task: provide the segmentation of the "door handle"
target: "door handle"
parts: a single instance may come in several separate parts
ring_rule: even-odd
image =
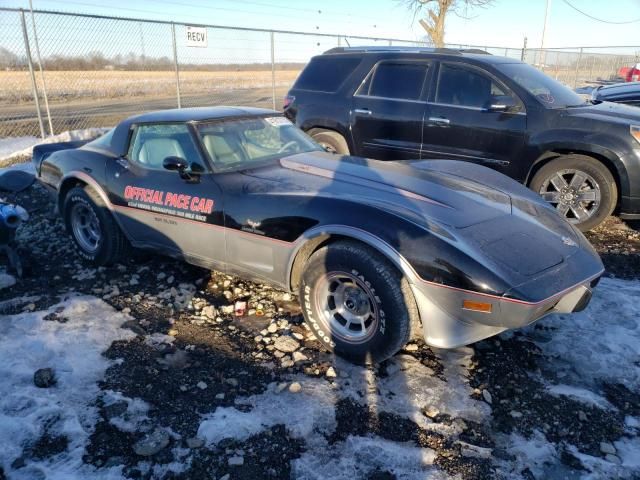
[[[373,112],[371,110],[367,109],[354,109],[354,113],[357,113],[371,115]]]
[[[429,117],[429,122],[443,124],[450,124],[450,120],[446,118],[442,117]]]

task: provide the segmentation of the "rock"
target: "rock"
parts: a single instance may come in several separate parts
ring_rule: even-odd
[[[228,459],[228,465],[231,466],[242,466],[244,463],[244,457],[240,456],[233,456]]]
[[[225,474],[225,475],[219,478],[218,480],[230,480],[230,474]]]
[[[137,455],[142,456],[152,456],[154,455],[166,447],[169,443],[170,438],[168,433],[164,430],[157,427],[153,432],[147,435],[133,445],[134,450]]]
[[[616,449],[611,443],[605,442],[601,442],[600,445],[600,449],[602,453],[607,454],[615,455],[617,453]]]
[[[461,449],[461,454],[466,457],[485,459],[491,458],[492,454],[492,449],[478,446],[474,445],[461,441],[455,442],[460,445]]]
[[[434,418],[441,412],[434,406],[430,405],[425,409],[423,413],[428,417],[430,418]]]
[[[225,383],[233,387],[237,387],[239,383],[237,379],[233,378],[227,378],[229,379],[225,379]]]
[[[198,437],[191,437],[186,440],[186,442],[188,447],[192,449],[201,448],[204,444],[204,440]]]
[[[586,413],[582,411],[578,411],[578,419],[583,422],[587,421],[588,419]]]
[[[293,332],[292,335],[294,338],[300,341],[302,341],[304,339],[304,335],[300,333],[296,332]]]
[[[270,333],[276,333],[278,329],[278,328],[277,324],[273,323],[267,327],[267,332]]]
[[[619,465],[622,463],[621,459],[617,456],[613,454],[607,454],[605,457],[606,460],[612,463],[614,463]]]
[[[223,400],[225,397],[225,393],[219,393],[215,395],[215,399],[219,400]]]
[[[509,412],[511,413],[509,414],[513,417],[511,418],[520,418],[524,415],[522,413],[518,411],[513,410]]]
[[[234,311],[234,306],[232,305],[227,305],[220,307],[220,312],[227,315],[232,314]]]
[[[204,390],[207,388],[207,384],[205,382],[201,381],[199,382],[196,385],[199,389]]]
[[[35,385],[40,388],[48,388],[54,386],[57,382],[54,372],[52,368],[43,368],[37,370],[34,374],[33,380]]]
[[[325,374],[327,378],[336,378],[337,376],[335,369],[333,367],[329,367],[326,372]]]
[[[302,389],[301,384],[297,382],[293,382],[289,387],[289,391],[292,393],[299,393]]]
[[[485,389],[486,390],[482,390],[482,396],[484,399],[488,404],[492,404],[492,397],[489,391]]]
[[[294,351],[296,352],[293,352],[292,356],[294,363],[303,362],[308,360],[308,357],[302,353],[298,351]]]
[[[409,352],[413,352],[418,350],[418,345],[414,344],[407,344],[404,348],[404,350]]]
[[[201,312],[201,315],[207,317],[208,319],[215,320],[217,316],[217,311],[214,306],[208,305],[203,308]]]
[[[173,276],[169,276],[166,281],[167,284],[172,284],[174,281],[174,276],[172,275]]]
[[[286,382],[282,382],[277,385],[275,389],[276,393],[280,393],[287,388],[287,384]]]
[[[281,367],[284,368],[289,368],[293,367],[294,363],[293,361],[290,357],[286,356],[281,361]]]
[[[280,336],[274,341],[274,345],[277,350],[287,353],[291,353],[298,349],[300,346],[299,342],[293,338],[288,336]]]

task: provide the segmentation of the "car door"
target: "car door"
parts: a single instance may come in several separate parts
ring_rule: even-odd
[[[194,262],[222,269],[226,258],[222,203],[222,193],[199,149],[190,126],[184,123],[140,124],[134,126],[127,155],[108,164],[106,173],[112,204],[118,219],[134,245],[157,248],[168,253],[188,257]],[[186,161],[188,168],[182,172],[168,170],[162,165],[167,157],[177,157]]]
[[[525,146],[526,124],[526,112],[523,104],[517,96],[503,83],[484,69],[459,62],[440,62],[429,99],[429,114],[425,119],[423,134],[422,158],[446,158],[470,161],[498,169],[508,174],[512,169],[512,163],[517,160]],[[502,103],[510,105],[509,111],[494,111],[495,104]]]
[[[424,91],[431,63],[423,60],[383,60],[374,66],[352,98],[352,107],[350,113],[350,130],[357,155],[384,160],[407,159],[419,158],[422,139],[422,128],[426,105],[424,98]]]

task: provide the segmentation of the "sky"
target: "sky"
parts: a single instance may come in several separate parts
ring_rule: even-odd
[[[385,37],[416,40],[424,38],[424,32],[402,0],[247,0],[72,0],[33,0],[33,8],[174,21],[323,33]],[[546,43],[546,47],[640,45],[640,0],[551,0],[550,12]],[[496,0],[490,7],[470,10],[466,19],[451,14],[447,21],[446,41],[450,43],[521,48],[526,36],[530,47],[540,47],[546,0]],[[633,24],[617,25],[598,22],[580,14],[567,5],[567,1],[589,14],[604,20],[615,22],[638,20]],[[28,8],[28,0],[0,0],[0,6]]]

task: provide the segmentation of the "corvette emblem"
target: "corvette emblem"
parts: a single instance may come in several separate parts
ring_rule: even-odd
[[[563,239],[562,240],[565,245],[573,247],[577,246],[577,243],[573,240],[570,238],[565,236],[561,238]]]
[[[254,221],[250,219],[247,219],[247,223],[251,228],[256,229],[260,227],[261,223],[262,222],[256,221]]]

